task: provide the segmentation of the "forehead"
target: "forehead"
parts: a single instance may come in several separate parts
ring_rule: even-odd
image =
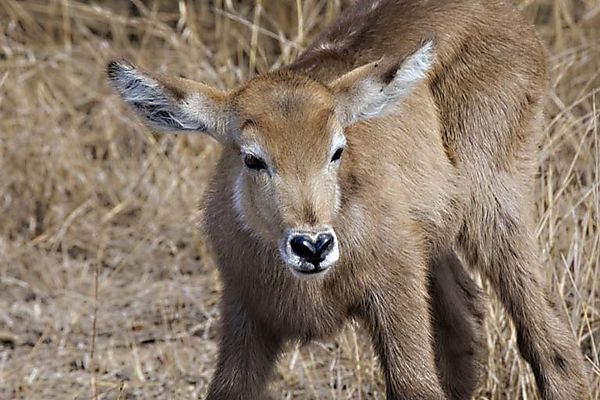
[[[333,97],[328,88],[308,78],[285,73],[274,75],[269,75],[250,81],[236,96],[236,105],[239,111],[243,128],[241,140],[242,144],[249,142],[258,144],[274,158],[293,157],[300,152],[306,158],[321,158],[328,155],[334,134],[339,130],[334,117],[334,106]],[[310,152],[304,151],[310,148]]]

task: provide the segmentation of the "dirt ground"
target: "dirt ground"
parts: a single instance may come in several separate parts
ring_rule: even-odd
[[[215,361],[220,284],[216,270],[197,225],[198,206],[220,148],[210,139],[199,136],[159,136],[148,131],[131,115],[106,83],[104,69],[107,59],[121,55],[144,67],[196,79],[223,88],[290,61],[314,35],[348,4],[348,0],[241,0],[155,1],[1,0],[0,5],[0,399],[109,399],[196,398],[205,394]],[[592,399],[600,399],[600,2],[596,0],[524,0],[514,2],[536,25],[550,52],[552,84],[540,154],[540,173],[535,182],[538,218],[537,237],[553,290],[559,294],[589,365],[593,381]],[[349,325],[337,338],[300,348],[292,346],[282,359],[271,387],[276,399],[384,399],[382,377],[367,338],[360,326]],[[491,301],[486,324],[489,352],[487,377],[476,399],[538,399],[531,371],[518,354],[513,328],[495,301]]]

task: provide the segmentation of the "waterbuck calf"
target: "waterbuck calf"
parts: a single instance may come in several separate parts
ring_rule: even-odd
[[[250,80],[236,90],[222,91],[191,81],[145,72],[125,62],[110,62],[107,72],[116,90],[151,127],[164,131],[207,133],[224,145],[223,153],[206,199],[205,224],[223,280],[222,327],[219,361],[209,392],[208,399],[264,399],[266,383],[284,343],[293,340],[307,341],[332,335],[350,318],[361,319],[369,330],[382,365],[389,399],[467,399],[478,382],[484,345],[481,341],[481,308],[479,290],[465,273],[454,251],[460,252],[467,265],[489,280],[515,323],[520,351],[532,367],[543,399],[581,399],[586,397],[587,380],[580,351],[546,289],[532,233],[531,191],[547,76],[545,52],[531,27],[512,9],[509,1],[405,0],[359,0],[322,33],[292,65]]]

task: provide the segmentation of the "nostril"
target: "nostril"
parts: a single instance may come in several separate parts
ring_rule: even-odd
[[[327,254],[328,254],[332,247],[334,242],[332,234],[326,233],[324,234],[320,234],[315,245],[316,250],[316,254],[322,258]]]
[[[303,235],[299,235],[301,236],[296,236],[291,239],[290,244],[292,251],[297,255],[302,258],[307,259],[314,259],[317,255],[317,250],[315,246],[310,237]]]

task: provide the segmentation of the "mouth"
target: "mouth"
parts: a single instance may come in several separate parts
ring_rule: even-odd
[[[302,263],[302,267],[293,266],[289,266],[293,274],[298,277],[305,277],[305,278],[322,276],[329,270],[329,266],[314,265],[309,263]],[[304,264],[307,264],[305,269]]]

